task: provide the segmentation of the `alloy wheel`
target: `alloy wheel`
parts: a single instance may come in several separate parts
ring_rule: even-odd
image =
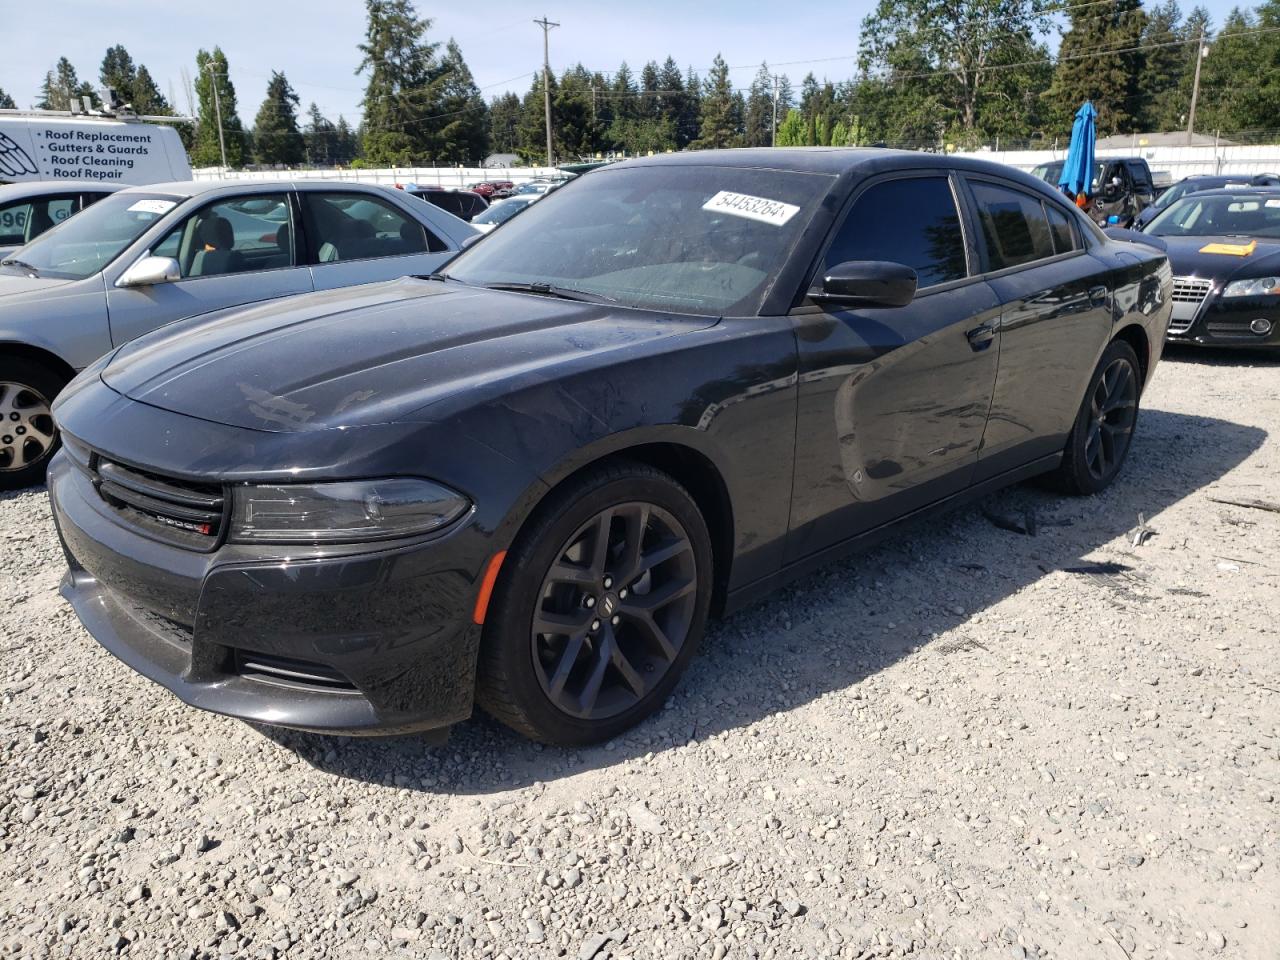
[[[25,469],[48,455],[54,445],[56,433],[48,400],[30,386],[14,382],[0,381],[0,471],[7,472]]]
[[[533,617],[531,642],[535,671],[544,693],[558,709],[578,719],[597,720],[615,716],[633,706],[658,684],[677,659],[690,632],[696,608],[698,582],[695,555],[687,532],[671,513],[653,504],[634,501],[606,508],[582,525],[564,544],[544,578]]]
[[[1090,473],[1096,480],[1103,480],[1117,469],[1125,454],[1130,443],[1137,412],[1137,380],[1135,370],[1128,360],[1122,357],[1116,359],[1106,367],[1096,382],[1090,397],[1089,429],[1085,445],[1085,462]]]

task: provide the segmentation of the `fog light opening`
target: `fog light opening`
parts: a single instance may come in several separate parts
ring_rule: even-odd
[[[1271,321],[1265,318],[1256,318],[1250,324],[1250,329],[1255,335],[1264,336],[1270,333],[1273,325]]]

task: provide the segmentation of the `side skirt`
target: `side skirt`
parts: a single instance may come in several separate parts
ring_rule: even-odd
[[[997,490],[1052,470],[1060,464],[1063,454],[1059,452],[1040,458],[1022,466],[998,475],[934,503],[847,539],[784,567],[776,573],[730,591],[726,597],[721,616],[727,616],[763,598],[783,586],[839,559],[869,549],[915,522],[942,514],[969,504]]]

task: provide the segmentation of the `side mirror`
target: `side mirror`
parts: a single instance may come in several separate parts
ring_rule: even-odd
[[[912,303],[919,279],[915,270],[902,264],[884,261],[846,261],[825,270],[821,283],[809,291],[809,298],[818,302],[851,307],[900,307]]]
[[[146,255],[133,264],[120,276],[115,285],[119,287],[129,287],[146,286],[174,282],[181,279],[181,268],[177,260],[173,258]]]
[[[461,249],[465,250],[472,245],[480,240],[485,234],[481,233],[477,233],[467,237],[461,242]]]

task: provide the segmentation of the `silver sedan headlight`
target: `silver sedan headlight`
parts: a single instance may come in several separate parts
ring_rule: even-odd
[[[250,485],[233,488],[230,541],[245,543],[329,543],[369,541],[422,535],[447,526],[467,512],[471,505],[467,497],[434,482],[412,478],[390,478],[386,479],[305,484]]]
[[[1243,279],[1230,282],[1223,291],[1222,297],[1235,297],[1254,296],[1272,294],[1280,294],[1280,278],[1274,277],[1262,277],[1258,278]]]

